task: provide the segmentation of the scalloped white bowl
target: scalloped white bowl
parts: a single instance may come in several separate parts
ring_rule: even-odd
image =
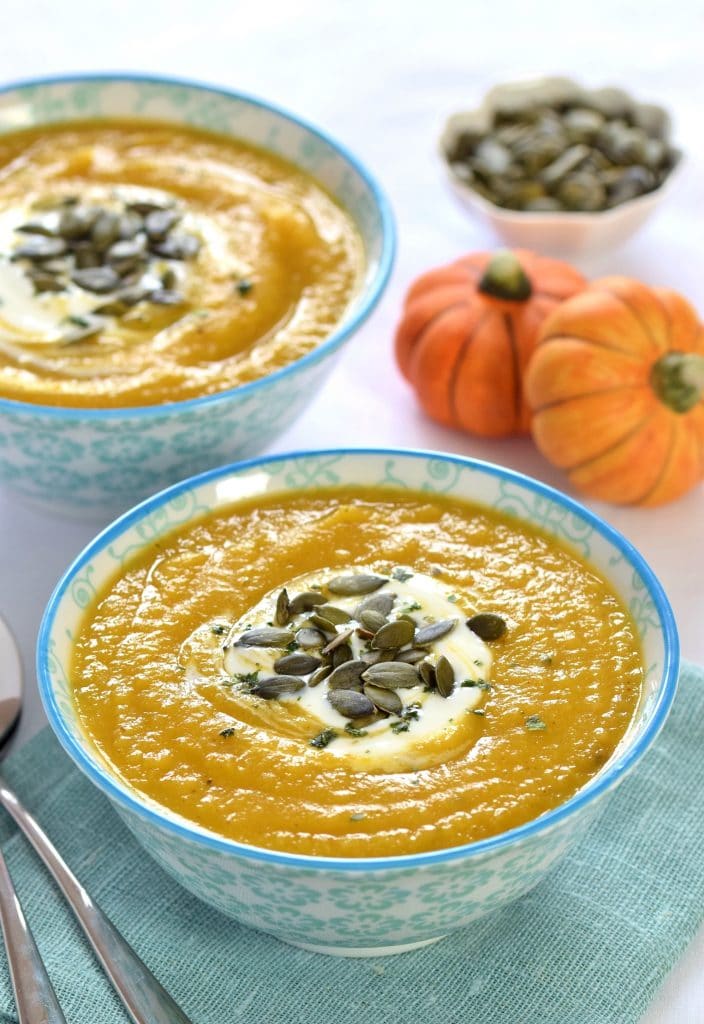
[[[496,103],[509,93],[528,96],[561,83],[589,93],[573,80],[568,78],[538,77],[497,85],[486,94],[478,108],[467,114],[452,115],[445,124],[440,141],[440,154],[447,173],[447,179],[452,192],[463,208],[490,226],[501,239],[512,246],[531,249],[557,257],[568,258],[594,255],[617,247],[629,239],[655,211],[676,184],[683,163],[682,154],[678,149],[677,162],[662,183],[653,191],[624,202],[608,210],[592,212],[526,212],[503,208],[486,199],[453,173],[445,155],[444,143],[452,135],[457,119],[470,115],[487,124]],[[658,108],[665,115],[664,108]],[[633,101],[635,106],[643,106]]]
[[[661,729],[675,694],[679,654],[677,634],[669,604],[656,577],[629,542],[599,518],[563,494],[509,470],[463,458],[427,452],[372,450],[312,452],[262,459],[213,471],[164,491],[121,517],[104,531],[79,556],[58,585],[47,607],[38,640],[37,665],[41,695],[52,728],[75,763],[108,798],[147,852],[191,893],[241,922],[308,949],[342,955],[377,955],[399,952],[429,943],[515,900],[538,884],[547,872],[580,839],[615,786],[636,766]],[[196,826],[131,789],[102,760],[81,729],[70,690],[72,639],[97,591],[134,556],[164,534],[239,499],[277,492],[301,492],[349,484],[426,490],[478,502],[540,527],[584,556],[610,580],[632,614],[640,636],[647,669],[643,697],[628,734],[600,773],[566,803],[521,827],[470,845],[406,856],[348,859],[287,854],[231,841]]]

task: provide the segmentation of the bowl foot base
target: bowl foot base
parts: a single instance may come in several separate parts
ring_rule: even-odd
[[[404,944],[373,947],[351,947],[320,945],[290,940],[282,940],[289,944],[308,951],[334,956],[355,958],[389,956],[425,947],[441,940],[444,936],[438,936],[433,938]]]

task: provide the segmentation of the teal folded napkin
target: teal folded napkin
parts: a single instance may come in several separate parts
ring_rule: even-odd
[[[8,760],[4,772],[89,891],[196,1024],[324,1024],[636,1024],[661,983],[696,931],[704,909],[704,861],[701,844],[704,815],[704,670],[685,665],[673,712],[660,738],[631,777],[620,786],[581,845],[530,894],[512,906],[432,946],[396,957],[348,960],[303,952],[235,923],[195,900],[161,871],[139,847],[103,797],[77,771],[46,730]],[[123,1024],[127,1019],[44,869],[5,815],[0,815],[0,842],[42,954],[70,1024]],[[5,964],[0,962],[0,1012],[3,1021],[17,1021]]]

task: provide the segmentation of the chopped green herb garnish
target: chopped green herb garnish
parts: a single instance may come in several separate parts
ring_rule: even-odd
[[[257,684],[259,677],[259,670],[248,673],[237,673],[232,678],[232,683],[237,683],[243,692],[251,692],[252,688]]]
[[[310,745],[318,749],[322,749],[326,747],[336,738],[338,734],[335,729],[327,728],[319,733],[310,740]]]
[[[414,703],[407,705],[403,710],[401,714],[402,719],[407,721],[412,720],[418,720],[421,706],[420,703]]]
[[[211,626],[211,632],[217,636],[221,636],[227,633],[229,627],[225,625],[220,623],[216,623]]]
[[[400,733],[408,731],[410,727],[409,722],[405,720],[399,720],[399,721],[392,723],[390,727],[394,733]]]
[[[292,653],[299,649],[299,645],[296,640],[291,640],[286,646],[286,650],[290,653]]]
[[[235,734],[235,727],[227,727],[219,733],[220,736],[225,737],[230,737]]]
[[[541,664],[545,666],[552,666],[554,659],[553,654],[544,654],[539,659]]]
[[[452,603],[457,603],[458,599],[458,595],[453,593],[448,595],[447,596],[447,600]]]
[[[485,692],[489,692],[492,688],[492,683],[482,679],[474,680],[470,679],[466,679],[461,683],[461,687],[472,688],[477,688]]]
[[[547,728],[545,723],[539,715],[534,714],[529,716],[525,720],[525,725],[528,730],[535,731],[544,730]]]
[[[240,279],[236,284],[236,289],[240,295],[245,296],[251,291],[253,287],[253,283],[246,279]]]
[[[345,724],[345,732],[351,736],[356,737],[362,737],[367,735],[367,731],[359,728],[350,721]]]
[[[391,574],[392,578],[400,582],[405,582],[412,578],[414,574],[408,570],[401,567],[396,567]]]
[[[414,600],[403,606],[404,613],[422,610],[422,606],[419,602]]]

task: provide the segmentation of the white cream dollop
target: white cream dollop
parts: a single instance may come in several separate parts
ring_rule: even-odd
[[[388,771],[410,770],[427,766],[429,744],[445,739],[450,747],[454,745],[454,733],[467,733],[465,716],[473,712],[483,702],[490,674],[492,658],[488,645],[466,626],[464,617],[448,587],[431,576],[399,567],[375,593],[394,595],[394,605],[386,619],[393,621],[405,614],[411,614],[420,628],[430,623],[453,620],[453,628],[427,648],[427,659],[435,664],[442,655],[449,661],[455,676],[455,686],[448,698],[426,687],[419,679],[419,685],[395,690],[404,705],[403,713],[361,727],[358,735],[348,730],[356,724],[338,712],[329,701],[327,681],[276,698],[284,703],[296,702],[311,716],[313,729],[333,730],[335,734],[325,749],[330,753],[346,759],[355,770]],[[275,675],[274,663],[287,652],[279,648],[237,646],[234,641],[249,629],[271,625],[275,620],[276,603],[281,587],[267,594],[230,629],[231,642],[225,646],[224,665],[226,672],[236,680],[250,678],[255,672],[260,680]],[[350,621],[335,626],[337,635],[352,631],[347,640],[355,660],[369,650],[369,641],[358,634],[354,611],[366,595],[344,596],[329,593],[328,602],[352,616]],[[365,570],[355,567],[348,570],[320,571],[293,579],[286,587],[291,598],[302,591],[323,588],[333,576],[354,574]],[[307,610],[295,616],[288,624],[292,636],[311,616]],[[408,644],[401,650],[408,650],[414,645]]]

